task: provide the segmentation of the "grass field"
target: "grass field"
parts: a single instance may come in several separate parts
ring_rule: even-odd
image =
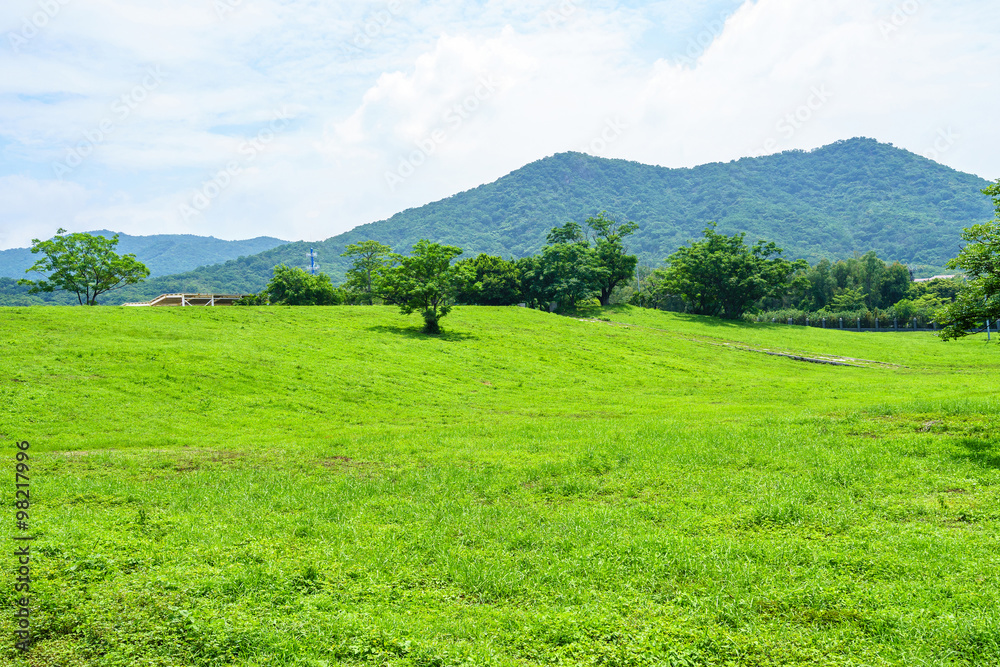
[[[34,646],[25,656],[14,650],[14,549],[5,548],[0,664],[41,666],[374,665],[988,665],[1000,663],[1000,348],[978,337],[944,344],[926,333],[870,334],[736,323],[628,308],[594,311],[587,320],[515,308],[457,308],[444,322],[444,336],[423,336],[417,320],[383,307],[146,309],[140,308],[0,308],[0,437],[6,453],[7,536],[14,535],[14,442],[30,441]],[[842,359],[848,366],[806,363],[764,352]]]

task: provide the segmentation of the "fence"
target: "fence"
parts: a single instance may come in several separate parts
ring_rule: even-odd
[[[841,317],[831,318],[813,318],[809,317],[799,318],[789,317],[785,323],[789,325],[797,325],[862,332],[894,332],[937,331],[938,327],[937,323],[931,320],[924,320],[921,327],[920,318],[915,317],[909,320],[904,320],[901,324],[898,318],[887,319],[858,317],[854,318],[845,318]],[[1000,319],[993,322],[986,320],[984,329],[988,334],[995,331],[1000,331]],[[757,317],[755,322],[766,322],[764,318]],[[778,318],[770,318],[771,323],[779,323]]]

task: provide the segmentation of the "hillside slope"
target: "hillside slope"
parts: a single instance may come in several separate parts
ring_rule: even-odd
[[[940,267],[958,252],[962,227],[991,218],[990,201],[978,191],[990,183],[900,149],[868,139],[852,139],[807,152],[797,151],[685,169],[670,169],[573,153],[559,154],[528,165],[491,184],[353,230],[330,240],[338,245],[370,238],[397,245],[409,245],[421,238],[443,239],[474,252],[521,256],[537,252],[550,228],[569,220],[581,221],[602,210],[641,225],[630,243],[646,262],[656,263],[691,238],[699,236],[708,221],[717,221],[722,232],[746,231],[750,237],[774,240],[792,256],[812,260],[847,257],[856,252],[876,251],[881,257],[918,265]]]
[[[945,344],[929,334],[865,334],[780,325],[736,323],[625,307],[594,312],[608,320],[583,320],[519,308],[456,307],[440,336],[421,335],[418,315],[404,317],[391,307],[243,308],[0,308],[0,438],[29,445],[32,594],[32,665],[262,665],[261,656],[280,656],[269,664],[527,667],[554,665],[825,665],[1000,665],[1000,563],[995,550],[1000,521],[1000,406],[995,391],[1000,349],[978,337]],[[0,664],[27,664],[14,649],[16,616],[0,613]],[[877,360],[864,368],[803,363],[763,351]]]

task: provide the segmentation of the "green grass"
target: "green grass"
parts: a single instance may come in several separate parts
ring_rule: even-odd
[[[728,322],[628,308],[605,309],[574,318],[515,308],[458,308],[444,321],[445,335],[423,336],[418,322],[387,308],[0,308],[0,437],[8,454],[8,534],[13,534],[13,442],[30,440],[35,645],[26,657],[13,650],[13,611],[0,615],[0,664],[39,666],[338,665],[984,665],[1000,663],[1000,557],[995,536],[1000,525],[1000,351],[981,336],[945,344],[926,333],[871,334]],[[811,364],[761,353],[763,349],[805,356],[835,355],[885,363],[863,368]],[[16,562],[8,554],[0,565],[11,583]],[[15,594],[3,585],[4,608],[13,609]]]

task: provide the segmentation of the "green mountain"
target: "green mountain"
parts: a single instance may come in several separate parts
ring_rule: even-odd
[[[635,221],[640,227],[629,243],[644,263],[655,265],[688,240],[699,237],[706,224],[715,220],[721,233],[746,232],[749,239],[761,238],[777,242],[790,258],[837,259],[873,250],[883,259],[904,261],[919,275],[931,275],[958,253],[962,228],[993,218],[991,201],[979,191],[990,183],[975,175],[963,173],[907,151],[871,139],[855,138],[806,152],[795,151],[680,170],[565,152],[526,165],[494,182],[315,243],[288,243],[254,255],[175,275],[161,277],[108,296],[106,303],[148,299],[161,293],[181,291],[257,292],[265,285],[275,264],[307,267],[309,248],[315,248],[321,269],[339,281],[348,264],[340,255],[346,245],[373,238],[405,253],[420,238],[457,245],[471,255],[483,252],[515,258],[538,252],[549,229],[573,219],[580,222],[604,209],[617,218]]]
[[[259,237],[247,240],[228,241],[210,237],[168,234],[144,236],[135,236],[119,233],[119,243],[116,250],[120,254],[133,254],[150,269],[152,277],[174,274],[192,270],[198,267],[216,264],[243,256],[258,254],[289,242],[271,237]],[[19,279],[26,277],[25,271],[40,257],[32,254],[27,247],[0,251],[0,277]],[[103,230],[88,233],[108,237],[114,236],[115,232]]]

